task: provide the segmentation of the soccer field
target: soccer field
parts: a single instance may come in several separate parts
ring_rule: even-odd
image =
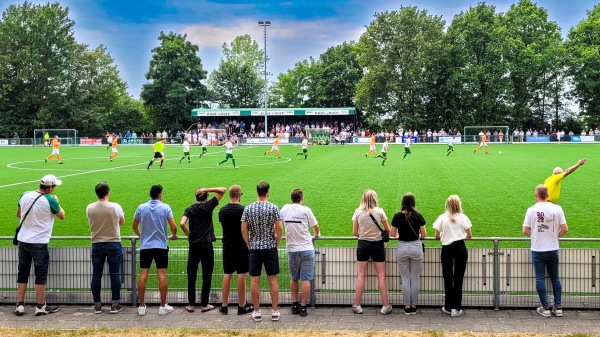
[[[600,149],[598,144],[491,144],[488,156],[483,150],[473,154],[474,145],[455,145],[455,152],[446,157],[446,145],[414,144],[406,160],[402,160],[403,145],[391,145],[386,166],[381,166],[382,159],[364,158],[369,145],[327,146],[310,146],[308,160],[295,154],[302,151],[300,146],[281,146],[281,159],[274,154],[262,155],[268,146],[241,146],[234,149],[234,156],[239,169],[234,170],[231,160],[217,168],[217,163],[225,158],[223,147],[209,147],[209,152],[203,159],[197,158],[201,147],[191,146],[192,163],[178,162],[182,155],[181,146],[166,146],[164,170],[159,169],[157,162],[147,171],[146,166],[153,154],[151,146],[119,146],[120,155],[111,163],[106,147],[61,147],[62,166],[54,159],[44,162],[51,149],[41,147],[0,147],[0,196],[2,204],[0,236],[13,235],[18,222],[15,215],[18,198],[25,191],[36,189],[40,178],[46,174],[54,174],[64,181],[55,191],[66,214],[66,219],[55,223],[53,236],[90,235],[85,215],[86,205],[96,200],[94,185],[101,180],[107,181],[111,188],[111,200],[120,203],[125,210],[126,222],[122,229],[122,235],[134,235],[131,227],[132,217],[138,205],[147,201],[151,184],[162,184],[165,193],[164,202],[171,206],[177,225],[185,208],[194,201],[196,187],[228,187],[233,184],[240,184],[244,193],[242,203],[246,205],[256,200],[256,184],[265,179],[271,186],[269,200],[280,207],[289,202],[292,188],[303,188],[306,206],[312,207],[324,236],[352,236],[352,215],[365,189],[372,188],[378,193],[380,205],[386,212],[390,220],[399,207],[402,195],[407,192],[415,194],[418,208],[427,220],[428,237],[433,235],[431,224],[444,210],[444,203],[449,194],[457,194],[462,198],[464,212],[473,222],[473,235],[479,237],[521,237],[521,226],[526,209],[535,203],[534,188],[545,180],[557,165],[565,169],[587,156],[589,162],[564,180],[559,204],[563,206],[570,229],[568,237],[600,237],[600,229],[595,216],[600,206],[596,195],[600,172],[594,161]],[[216,215],[215,211],[215,232],[220,236],[221,230]],[[229,202],[226,195],[221,204]],[[187,245],[183,240],[174,244]]]

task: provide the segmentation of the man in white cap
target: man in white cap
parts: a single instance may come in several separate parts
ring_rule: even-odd
[[[56,186],[62,185],[62,181],[58,179],[53,175],[49,174],[41,179],[38,190],[23,193],[19,200],[16,215],[20,220],[21,228],[17,235],[18,245],[18,267],[17,284],[18,299],[14,313],[18,316],[25,314],[24,302],[32,261],[35,269],[35,288],[37,304],[35,308],[35,317],[59,311],[59,307],[47,305],[45,301],[45,292],[49,263],[49,254],[48,245],[52,232],[55,217],[63,221],[66,214],[59,204],[57,196],[52,194]]]

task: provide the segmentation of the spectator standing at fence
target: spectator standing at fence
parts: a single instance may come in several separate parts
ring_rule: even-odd
[[[565,171],[563,172],[562,168],[556,167],[553,171],[553,175],[549,177],[545,180],[544,184],[548,189],[548,201],[555,203],[557,202],[560,196],[561,188],[561,181],[580,167],[586,163],[586,159],[584,158],[579,160],[576,164],[570,167]]]
[[[442,245],[441,256],[442,272],[444,280],[445,296],[445,303],[441,311],[454,317],[462,315],[462,286],[468,258],[468,253],[464,240],[472,237],[471,229],[472,225],[469,219],[463,212],[460,198],[456,195],[451,195],[446,201],[445,207],[446,211],[436,219],[433,225],[435,232],[435,238],[441,241]]]
[[[314,239],[318,238],[320,234],[319,227],[316,219],[310,208],[302,205],[304,200],[302,189],[294,189],[291,193],[291,198],[292,204],[287,204],[282,207],[281,211],[281,215],[286,231],[286,248],[288,252],[288,259],[291,276],[290,287],[292,301],[291,314],[298,314],[302,317],[306,317],[308,313],[306,305],[310,291],[310,284],[314,277],[314,267],[315,255],[313,239],[308,228],[312,228]],[[300,289],[301,295],[300,303],[298,300],[298,293]],[[299,280],[301,280],[301,284],[299,287]]]
[[[55,217],[63,221],[65,217],[65,212],[59,204],[57,195],[52,195],[56,186],[62,185],[62,181],[58,179],[53,175],[49,174],[42,178],[36,191],[23,192],[19,200],[16,215],[20,220],[21,228],[17,235],[18,245],[17,303],[13,314],[20,316],[25,313],[24,302],[32,261],[34,265],[35,277],[35,289],[37,304],[35,308],[35,316],[57,312],[59,307],[47,305],[45,301],[45,294],[50,256],[49,255],[48,245],[53,229]]]
[[[535,312],[544,317],[550,317],[553,312],[558,318],[563,316],[561,301],[562,290],[559,275],[559,238],[564,236],[568,232],[568,228],[564,213],[561,207],[548,201],[548,188],[543,185],[538,185],[535,190],[535,196],[537,203],[527,209],[523,225],[523,234],[531,238],[532,261],[536,279],[536,287],[540,300],[542,306],[537,308]],[[545,279],[546,269],[552,284],[552,290],[554,298],[554,306],[551,308],[548,302],[547,297]]]
[[[357,255],[357,269],[356,290],[354,302],[352,308],[355,314],[361,314],[363,313],[360,303],[364,291],[367,268],[370,259],[374,262],[377,278],[379,291],[381,295],[383,306],[380,311],[384,315],[388,314],[392,312],[392,307],[389,302],[385,274],[385,244],[383,240],[381,231],[379,227],[388,232],[390,231],[387,218],[384,210],[378,207],[378,199],[375,191],[368,189],[363,194],[359,206],[356,210],[352,218],[353,224],[353,232],[354,236],[358,237]]]
[[[420,277],[424,254],[423,244],[420,240],[426,237],[425,218],[416,210],[415,203],[415,196],[411,193],[406,193],[403,197],[401,203],[401,211],[395,214],[392,220],[391,236],[398,238],[397,251],[396,256],[399,267],[402,284],[402,289],[405,315],[413,315],[417,313],[418,295],[420,287]]]
[[[123,208],[118,204],[109,201],[110,193],[109,185],[104,181],[100,181],[95,187],[95,192],[98,198],[96,202],[89,204],[86,209],[86,215],[90,228],[92,245],[91,249],[92,271],[91,289],[94,303],[94,314],[102,314],[101,291],[101,282],[105,261],[108,261],[109,272],[111,283],[112,302],[111,306],[110,313],[114,314],[123,310],[123,306],[120,305],[121,281],[121,266],[123,253],[121,244],[120,227],[125,223]]]
[[[238,315],[246,314],[253,311],[254,307],[246,301],[246,274],[249,270],[248,253],[248,247],[244,241],[241,231],[241,218],[245,207],[239,203],[243,194],[240,185],[232,185],[229,189],[229,194],[230,202],[222,207],[219,212],[219,221],[223,228],[223,248],[222,252],[223,256],[223,267],[222,302],[219,311],[223,314],[228,314],[229,295],[231,286],[231,280],[234,272],[237,272]]]
[[[257,201],[247,206],[244,210],[241,218],[242,224],[242,234],[245,242],[249,249],[249,271],[251,278],[251,293],[254,310],[252,317],[255,321],[262,321],[262,315],[260,311],[259,290],[261,270],[264,265],[269,285],[272,309],[271,318],[274,321],[278,321],[280,317],[278,309],[278,294],[279,290],[277,276],[279,273],[278,248],[282,237],[283,226],[281,216],[277,206],[267,201],[269,194],[269,184],[264,181],[257,184],[257,193],[258,197]]]
[[[214,233],[213,218],[213,212],[226,191],[224,187],[214,187],[212,188],[198,188],[195,193],[196,203],[186,208],[180,222],[180,226],[182,230],[188,238],[189,244],[187,268],[188,290],[188,305],[184,309],[189,312],[194,312],[196,303],[196,282],[198,270],[198,265],[202,264],[202,286],[200,304],[200,308],[201,312],[206,312],[215,308],[208,303],[209,299],[213,269],[214,269],[214,257],[213,242],[217,240]],[[209,193],[216,193],[216,195],[209,200]],[[189,229],[185,226],[189,220]]]
[[[59,152],[60,141],[58,137],[58,135],[55,135],[50,145],[52,146],[52,153],[45,158],[45,163],[47,163],[47,161],[55,156],[56,156],[59,164],[64,164],[61,160],[60,151]]]
[[[153,185],[150,190],[150,194],[151,200],[143,204],[139,205],[135,212],[132,226],[134,231],[140,237],[140,277],[138,283],[138,291],[140,304],[138,308],[138,313],[141,317],[146,314],[145,296],[146,286],[150,267],[154,261],[156,265],[159,284],[160,302],[159,315],[165,315],[173,311],[173,307],[167,304],[166,300],[168,287],[166,271],[168,267],[168,251],[167,240],[177,240],[177,229],[170,206],[162,202],[164,195],[162,185]],[[167,238],[167,226],[170,228],[171,236]]]

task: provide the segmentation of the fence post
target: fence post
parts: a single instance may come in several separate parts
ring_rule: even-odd
[[[499,250],[499,239],[495,238],[493,240],[493,300],[493,306],[496,311],[500,309],[500,266],[499,257],[502,253]]]
[[[309,297],[310,297],[311,308],[315,308],[316,303],[316,283],[315,285],[316,271],[317,271],[315,268],[313,278],[310,282],[310,293]],[[314,255],[315,259],[314,263],[316,264],[317,260],[317,256],[319,255],[319,251],[315,249]]]
[[[132,292],[131,296],[132,300],[132,306],[136,308],[138,298],[137,283],[137,267],[136,269],[137,253],[136,246],[137,238],[132,238],[131,241],[131,250],[132,258],[130,267],[131,269],[131,286]]]

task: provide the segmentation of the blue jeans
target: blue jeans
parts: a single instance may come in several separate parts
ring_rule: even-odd
[[[112,303],[118,303],[120,299],[121,285],[121,271],[120,271],[123,253],[121,242],[102,242],[100,243],[92,243],[91,256],[93,271],[91,283],[91,287],[94,304],[99,306],[101,303],[101,280],[105,263],[105,261],[108,261],[109,272],[111,281]]]
[[[314,250],[307,250],[309,251],[289,252],[288,255],[288,259],[291,276],[292,280],[296,281],[301,280],[314,280],[314,264],[315,254]]]
[[[542,306],[546,309],[550,308],[549,307],[545,280],[546,268],[552,284],[552,288],[554,299],[554,306],[561,307],[561,301],[562,289],[558,272],[559,259],[558,250],[554,251],[538,252],[532,251],[532,259],[536,281],[536,287]]]

